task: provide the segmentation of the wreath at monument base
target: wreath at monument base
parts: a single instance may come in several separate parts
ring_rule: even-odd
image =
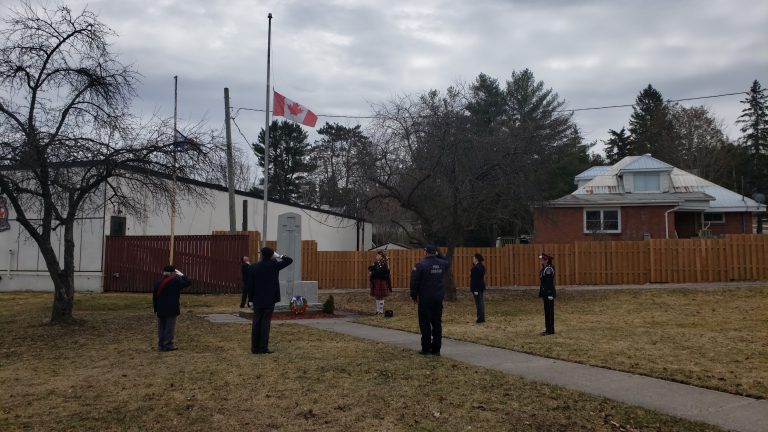
[[[308,308],[308,301],[302,296],[293,296],[290,302],[290,311],[296,315],[303,314]]]

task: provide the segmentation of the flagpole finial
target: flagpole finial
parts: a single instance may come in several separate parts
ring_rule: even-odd
[[[272,12],[268,13],[268,19],[272,19],[272,14],[270,13]]]

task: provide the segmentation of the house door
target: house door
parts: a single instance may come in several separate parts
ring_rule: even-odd
[[[679,238],[690,238],[698,236],[698,232],[702,229],[701,220],[702,216],[700,212],[675,212],[675,226],[678,239]]]

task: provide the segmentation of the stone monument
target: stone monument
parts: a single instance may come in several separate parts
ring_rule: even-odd
[[[278,216],[278,225],[277,248],[278,253],[289,256],[294,260],[291,265],[280,271],[279,278],[281,293],[281,302],[276,305],[276,310],[285,309],[289,307],[292,297],[299,295],[306,299],[310,307],[320,306],[318,302],[318,285],[316,281],[302,281],[301,236],[301,215],[294,213],[285,213]]]

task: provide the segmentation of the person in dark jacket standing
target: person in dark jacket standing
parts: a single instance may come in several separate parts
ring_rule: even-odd
[[[273,353],[269,348],[269,337],[271,321],[275,303],[280,302],[279,271],[291,264],[293,260],[289,257],[275,253],[273,249],[265,247],[261,249],[261,261],[249,267],[250,276],[249,280],[254,312],[251,340],[251,352],[255,354],[268,354]]]
[[[485,275],[484,258],[481,253],[475,253],[472,259],[473,265],[470,275],[470,290],[473,295],[476,307],[476,314],[477,316],[476,323],[485,323],[485,315],[484,292],[486,289],[484,278]]]
[[[443,280],[448,271],[449,263],[439,254],[435,245],[428,245],[425,249],[426,256],[414,266],[411,276],[410,296],[414,302],[418,304],[418,317],[421,336],[421,350],[419,354],[426,355],[430,354],[440,356],[442,333],[441,318],[442,320],[443,301],[445,292]]]
[[[388,264],[388,260],[383,250],[376,253],[374,264],[368,267],[370,278],[370,295],[375,298],[376,310],[376,315],[384,315],[384,299],[392,292],[390,272]]]
[[[180,315],[180,291],[185,288],[191,285],[191,281],[179,271],[170,265],[164,267],[162,273],[162,278],[155,283],[153,289],[153,308],[157,318],[158,346],[158,351],[161,352],[173,351],[177,349],[173,342],[175,331],[175,326],[178,315]]]
[[[540,273],[540,284],[539,297],[543,299],[545,319],[545,329],[541,335],[550,335],[555,333],[554,324],[554,301],[556,297],[555,280],[555,270],[552,263],[553,257],[550,253],[542,253],[539,257],[541,266]]]
[[[246,300],[248,306],[251,306],[252,302],[250,290],[250,273],[249,269],[251,264],[250,263],[250,258],[247,256],[243,256],[241,259],[242,287],[242,292],[241,297],[240,308],[246,308]]]

